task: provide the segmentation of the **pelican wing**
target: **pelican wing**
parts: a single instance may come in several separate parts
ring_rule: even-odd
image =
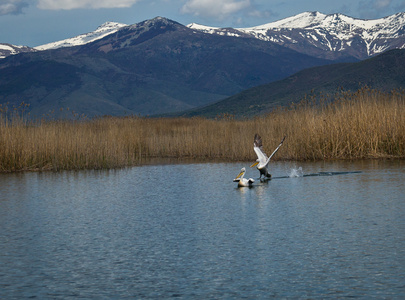
[[[267,158],[267,156],[264,151],[263,148],[261,136],[256,133],[254,139],[254,147],[255,147],[259,148],[263,155]]]
[[[258,161],[260,165],[265,163],[267,161],[267,157],[265,153],[263,152],[262,151],[259,147],[254,147],[254,150],[257,155],[258,159]]]
[[[262,140],[260,136],[261,135],[255,134],[254,141],[254,150],[258,157],[259,163],[261,164],[266,162],[267,160],[268,159],[266,154],[263,149]]]
[[[277,152],[282,145],[286,137],[287,136],[284,136],[281,142],[278,146],[273,152],[267,160],[266,164],[268,164],[273,155]]]

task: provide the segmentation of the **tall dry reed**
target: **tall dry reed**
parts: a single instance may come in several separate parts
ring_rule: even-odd
[[[403,92],[383,93],[365,88],[354,93],[344,92],[324,99],[319,103],[315,103],[310,99],[293,106],[275,111],[265,116],[242,120],[236,120],[229,116],[223,116],[215,120],[200,118],[163,118],[155,119],[135,117],[108,117],[89,120],[79,120],[29,121],[15,108],[11,114],[4,107],[0,107],[0,172],[8,172],[29,170],[96,169],[121,167],[139,164],[143,159],[154,158],[184,158],[234,160],[256,160],[253,148],[253,137],[256,132],[262,136],[265,150],[269,154],[278,144],[284,135],[288,135],[286,141],[274,159],[303,160],[344,159],[392,157],[405,158],[405,96]]]

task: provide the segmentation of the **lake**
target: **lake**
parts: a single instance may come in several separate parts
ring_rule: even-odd
[[[307,163],[297,162],[271,162],[272,181],[258,181],[259,172],[247,163],[195,163],[150,165],[110,171],[79,171],[0,174],[0,299],[127,299],[175,298],[186,299],[338,298],[342,297],[405,299],[405,160],[370,160],[372,161]],[[255,181],[253,188],[238,188],[233,180],[242,167],[248,167],[246,177],[253,177]]]

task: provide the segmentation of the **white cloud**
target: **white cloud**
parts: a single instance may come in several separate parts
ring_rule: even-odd
[[[57,10],[66,10],[84,8],[119,8],[130,7],[137,2],[141,0],[38,0],[38,8],[42,9]]]
[[[23,8],[28,6],[29,5],[27,0],[0,0],[0,15],[14,14],[18,14],[22,13],[22,10]]]
[[[192,14],[196,16],[210,17],[213,18],[223,19],[230,15],[238,12],[248,8],[251,6],[250,0],[189,0],[182,6],[181,12],[187,14]]]

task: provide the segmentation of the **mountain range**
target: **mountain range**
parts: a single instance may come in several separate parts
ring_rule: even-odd
[[[224,36],[245,37],[255,38],[266,41],[270,41],[297,51],[313,56],[331,59],[342,57],[354,57],[358,59],[364,59],[391,49],[405,49],[405,35],[404,31],[405,21],[405,12],[399,13],[379,19],[367,20],[354,18],[338,13],[328,15],[318,12],[305,12],[300,14],[277,21],[249,28],[219,28],[192,23],[187,25],[189,28],[211,34]],[[132,26],[126,24],[114,22],[106,22],[98,27],[95,31],[71,38],[34,47],[0,44],[0,58],[22,52],[46,50],[81,45],[95,41],[115,32],[124,27]],[[1,45],[7,45],[13,47],[12,51]]]
[[[131,25],[109,22],[102,25],[93,32],[68,39],[32,48],[0,44],[0,54],[6,58],[0,60],[0,102],[16,106],[22,101],[30,103],[32,116],[41,116],[53,110],[56,117],[60,116],[60,108],[66,108],[87,116],[104,115],[123,115],[128,114],[149,115],[188,110],[197,107],[205,106],[252,88],[288,77],[299,71],[317,66],[325,66],[341,62],[355,62],[395,48],[405,48],[405,14],[401,13],[377,20],[359,20],[338,14],[326,15],[316,12],[309,12],[279,21],[251,28],[216,28],[193,24],[185,26],[169,19],[159,17]]]
[[[274,22],[250,28],[220,28],[204,26],[193,24],[188,25],[188,27],[208,33],[226,36],[251,37],[266,41],[270,41],[291,49],[313,56],[329,59],[336,59],[344,57],[350,57],[358,59],[364,59],[391,49],[405,49],[405,12],[399,13],[384,18],[372,20],[365,20],[353,18],[342,14],[334,14],[326,15],[319,12],[305,12],[300,14]]]

